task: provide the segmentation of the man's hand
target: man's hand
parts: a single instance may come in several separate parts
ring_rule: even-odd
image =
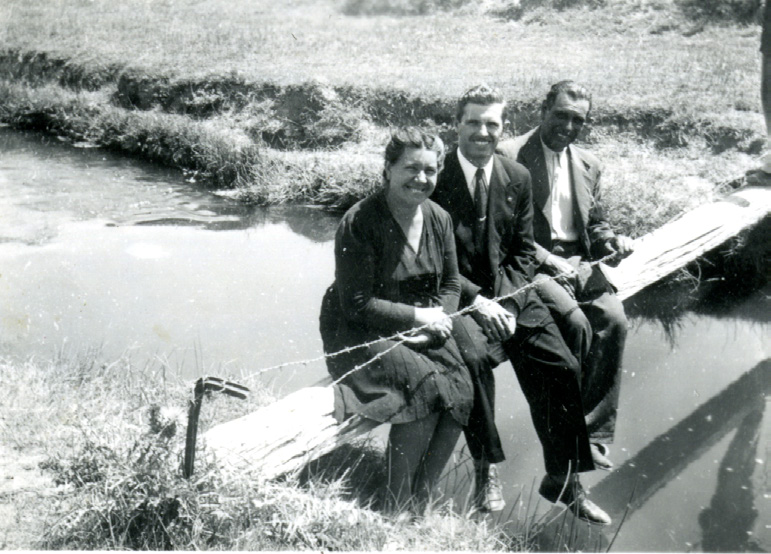
[[[634,240],[627,236],[621,235],[617,235],[607,241],[608,250],[609,250],[619,258],[624,258],[630,255],[634,250]]]
[[[516,317],[499,304],[480,295],[477,295],[472,304],[475,309],[470,313],[477,323],[478,323],[489,340],[493,341],[502,342],[511,337],[516,331]]]
[[[575,277],[577,273],[576,268],[565,259],[555,254],[549,254],[543,263],[542,267],[546,273],[552,276],[560,276],[566,278],[571,278]]]

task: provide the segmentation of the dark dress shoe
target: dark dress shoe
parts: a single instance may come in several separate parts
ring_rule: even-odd
[[[566,482],[562,479],[547,475],[543,479],[539,488],[539,493],[546,499],[553,503],[560,502],[568,506],[577,518],[592,524],[607,525],[611,524],[611,519],[607,513],[587,498],[585,491],[577,477],[571,476]]]
[[[591,453],[594,464],[597,469],[605,470],[609,471],[613,468],[613,464],[607,457],[609,453],[609,449],[607,445],[599,443],[591,443],[590,446]]]

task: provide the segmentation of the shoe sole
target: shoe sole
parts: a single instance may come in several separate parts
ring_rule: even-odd
[[[580,520],[585,522],[586,523],[593,525],[604,527],[610,526],[612,522],[601,521],[597,521],[592,519],[587,518],[576,515],[575,517]]]
[[[597,469],[605,471],[610,471],[614,468],[614,464],[609,460],[607,460],[607,456],[609,455],[609,449],[606,444],[600,443],[594,443],[594,445],[598,451],[600,455],[606,459],[607,463],[603,463],[599,462],[592,456],[595,467]]]

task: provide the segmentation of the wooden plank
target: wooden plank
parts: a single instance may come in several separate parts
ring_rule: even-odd
[[[302,468],[307,462],[332,450],[338,445],[366,434],[376,427],[377,423],[356,417],[339,426],[333,416],[333,390],[329,387],[309,387],[298,391],[272,404],[241,418],[213,427],[203,435],[203,442],[223,467],[267,479]],[[771,189],[762,187],[746,187],[719,201],[700,207],[636,241],[635,252],[614,268],[603,266],[603,270],[617,287],[619,297],[625,299],[679,269],[757,223],[771,212]]]
[[[622,300],[629,298],[643,289],[669,275],[708,252],[718,247],[742,231],[755,225],[771,212],[771,187],[745,187],[718,201],[703,205],[635,241],[635,251],[615,268],[602,265],[603,271],[618,289],[618,295]]]
[[[300,469],[309,461],[329,452],[339,445],[364,435],[378,426],[377,422],[358,417],[351,418],[342,424],[338,424],[333,415],[334,396],[332,387],[308,387],[297,391],[271,404],[240,418],[212,427],[201,437],[207,453],[212,454],[224,469],[247,473],[257,478],[268,479]]]

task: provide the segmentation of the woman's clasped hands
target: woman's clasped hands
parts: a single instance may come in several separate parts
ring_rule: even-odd
[[[415,307],[415,325],[418,329],[402,336],[407,344],[418,345],[427,345],[429,344],[440,345],[450,338],[452,329],[452,320],[444,311],[441,307],[429,307],[427,308]]]

